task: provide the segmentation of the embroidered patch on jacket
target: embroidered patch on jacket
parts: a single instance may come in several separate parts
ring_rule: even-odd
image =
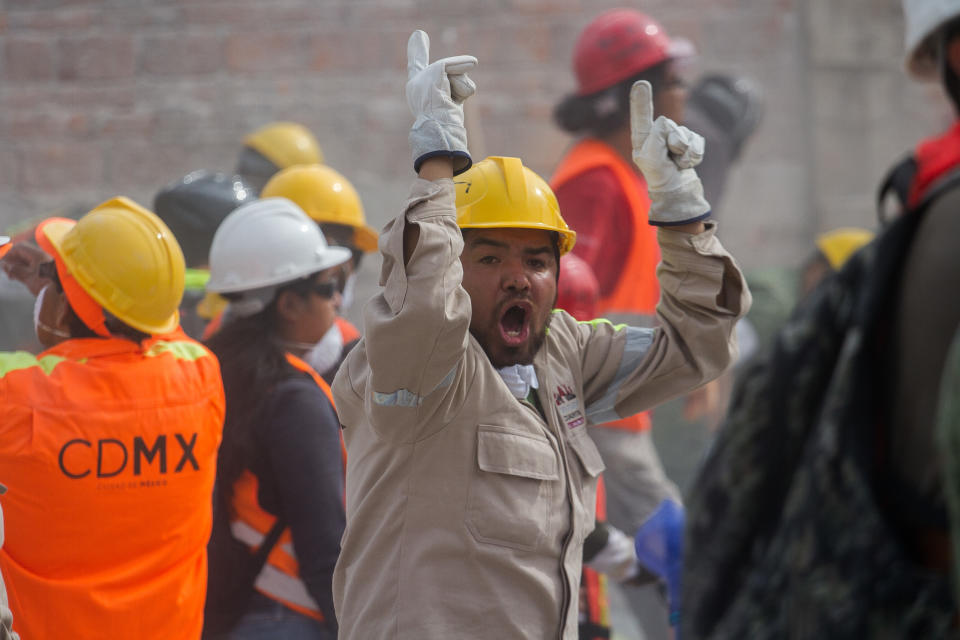
[[[580,402],[570,386],[566,385],[560,385],[556,389],[553,395],[556,404],[562,421],[571,429],[582,426],[585,422],[585,418],[583,413],[580,408]]]

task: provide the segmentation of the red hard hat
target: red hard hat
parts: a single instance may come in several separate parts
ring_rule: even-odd
[[[600,293],[599,283],[592,269],[587,262],[572,253],[567,253],[560,258],[560,275],[557,290],[557,298],[556,307],[566,311],[577,320],[586,321],[597,318]]]
[[[592,21],[583,31],[575,44],[573,62],[578,84],[577,94],[583,96],[608,88],[671,57],[671,40],[660,24],[650,17],[638,11],[622,8],[604,12]]]

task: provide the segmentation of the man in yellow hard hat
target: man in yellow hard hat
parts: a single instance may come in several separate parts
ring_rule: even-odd
[[[461,105],[476,89],[467,74],[477,63],[470,55],[429,62],[427,34],[417,30],[408,43],[407,101],[416,120],[409,137],[418,178],[414,183],[403,214],[388,224],[381,239],[383,291],[365,306],[364,340],[350,352],[335,378],[333,389],[347,449],[346,499],[348,524],[334,578],[334,597],[342,638],[577,638],[578,593],[584,538],[594,526],[597,477],[605,467],[585,425],[616,419],[685,392],[719,374],[732,361],[734,323],[749,308],[749,294],[738,268],[714,235],[713,224],[696,221],[709,209],[693,168],[702,152],[702,138],[664,118],[653,122],[649,85],[638,87],[635,99],[635,156],[651,187],[651,220],[668,225],[658,233],[662,248],[660,326],[653,330],[603,322],[579,323],[563,311],[554,312],[559,260],[576,242],[547,183],[515,158],[492,157],[471,166]]]
[[[258,192],[275,173],[288,167],[303,164],[317,164],[325,162],[323,153],[315,137],[306,127],[298,123],[281,121],[268,124],[247,135],[243,141],[243,147],[237,161],[235,172],[241,176]]]
[[[304,359],[330,382],[343,357],[360,339],[360,331],[342,316],[353,303],[357,273],[364,254],[377,250],[378,233],[367,224],[359,194],[349,181],[340,173],[328,166],[318,164],[292,166],[279,172],[270,179],[261,193],[262,197],[284,197],[295,203],[318,224],[330,244],[349,248],[352,257],[342,268],[341,290],[342,300],[336,322],[324,338],[306,353]]]
[[[54,217],[39,224],[35,236],[42,250],[18,242],[0,261],[6,275],[25,284],[37,297],[33,322],[40,342],[48,348],[36,357],[26,352],[0,353],[0,480],[9,490],[3,498],[8,520],[5,545],[0,551],[0,569],[7,579],[16,628],[26,638],[200,638],[206,582],[206,545],[211,526],[211,496],[224,413],[223,389],[216,357],[180,331],[177,310],[184,288],[184,257],[172,233],[154,214],[123,196],[98,206],[77,221]]]

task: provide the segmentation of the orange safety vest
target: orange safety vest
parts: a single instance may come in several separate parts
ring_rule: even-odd
[[[611,294],[601,297],[598,307],[600,314],[617,314],[637,317],[637,324],[648,325],[655,315],[660,293],[656,272],[660,259],[660,251],[655,228],[649,224],[647,218],[650,202],[643,180],[632,166],[619,156],[610,146],[595,139],[585,139],[576,144],[561,162],[551,179],[551,188],[555,191],[565,184],[590,170],[602,167],[610,170],[614,173],[629,204],[633,217],[633,235],[630,251],[620,279]],[[617,421],[606,423],[599,426],[632,431],[650,430],[651,422],[648,411]]]
[[[551,187],[555,190],[589,170],[602,167],[610,170],[614,173],[629,204],[633,217],[633,235],[629,256],[623,270],[624,276],[619,281],[611,294],[600,298],[599,307],[600,313],[616,313],[654,316],[660,293],[659,283],[656,277],[656,268],[660,260],[660,251],[655,228],[649,224],[647,219],[650,202],[642,177],[607,144],[591,139],[587,139],[577,143],[561,162],[551,181]]]
[[[299,567],[293,547],[291,530],[287,527],[282,532],[253,585],[261,593],[308,617],[322,621],[324,617],[299,575]],[[258,479],[251,471],[245,470],[234,484],[233,497],[233,518],[230,529],[237,539],[255,549],[262,543],[276,522],[276,516],[262,509],[258,502]],[[310,375],[334,406],[332,391],[325,381],[304,361],[288,353],[286,359],[294,368]],[[346,469],[346,452],[341,434],[341,455]]]
[[[0,569],[7,581],[15,630],[29,640],[76,638],[199,639],[201,632],[207,573],[206,546],[212,523],[211,498],[224,415],[224,395],[217,358],[179,330],[138,343],[118,338],[70,339],[36,356],[25,352],[0,353],[0,481],[9,488],[3,499],[7,525],[5,546],[0,551]]]
[[[344,318],[340,316],[336,316],[335,321],[340,330],[343,339],[343,343],[346,344],[361,337],[359,330],[354,325]]]

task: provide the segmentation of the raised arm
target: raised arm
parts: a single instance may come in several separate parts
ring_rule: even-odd
[[[379,241],[383,264],[380,283],[384,290],[365,309],[365,349],[370,371],[370,392],[363,400],[377,430],[389,437],[405,437],[403,425],[417,425],[419,411],[425,399],[449,386],[468,344],[471,310],[469,297],[461,286],[462,270],[459,259],[464,244],[456,220],[455,193],[451,177],[471,165],[463,122],[462,102],[474,92],[474,84],[465,74],[477,64],[471,56],[458,56],[429,63],[429,39],[421,30],[413,34],[408,45],[408,68],[407,99],[415,119],[410,135],[415,169],[420,173],[412,187],[404,213],[389,223]]]
[[[583,368],[589,418],[595,422],[605,422],[628,416],[691,390],[717,377],[732,361],[736,354],[734,328],[738,319],[748,311],[751,297],[739,268],[715,236],[715,226],[707,221],[711,210],[703,195],[702,185],[694,170],[704,154],[703,138],[663,116],[654,121],[649,83],[636,82],[631,93],[631,118],[634,160],[647,180],[651,201],[649,223],[657,226],[662,259],[657,271],[662,295],[656,310],[660,326],[655,330],[603,324],[580,327],[580,339],[585,342]]]

